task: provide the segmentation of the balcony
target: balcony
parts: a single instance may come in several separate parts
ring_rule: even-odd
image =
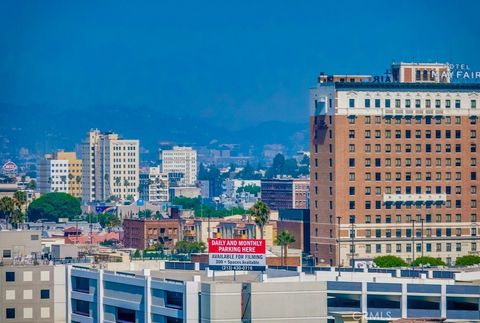
[[[195,230],[185,230],[184,232],[184,236],[189,237],[196,237],[196,233],[197,234]]]
[[[446,202],[446,194],[383,194],[383,202],[386,203],[423,203],[432,202],[430,203],[439,202]]]

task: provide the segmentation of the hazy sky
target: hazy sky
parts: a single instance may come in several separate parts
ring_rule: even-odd
[[[198,114],[222,123],[236,118],[235,125],[246,125],[265,120],[305,122],[308,114],[308,88],[314,85],[317,74],[321,71],[329,73],[365,73],[382,74],[392,61],[443,61],[469,63],[471,67],[480,70],[480,1],[280,1],[37,1],[1,0],[0,5],[0,102],[21,105],[40,103],[52,109],[82,109],[94,106],[115,104],[135,106],[145,105],[173,114]]]

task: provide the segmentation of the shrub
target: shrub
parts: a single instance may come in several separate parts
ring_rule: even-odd
[[[407,266],[407,263],[401,258],[396,256],[388,255],[386,256],[381,256],[374,258],[374,262],[376,266],[381,268],[402,267]]]

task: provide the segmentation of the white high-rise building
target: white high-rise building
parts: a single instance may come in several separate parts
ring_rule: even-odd
[[[140,198],[146,201],[153,202],[168,202],[169,198],[169,188],[168,173],[162,173],[160,166],[155,167],[149,167],[145,173],[140,174]]]
[[[39,164],[38,171],[38,187],[41,194],[52,192],[63,192],[68,193],[76,197],[81,197],[81,172],[82,166],[81,161],[77,159],[75,152],[69,152],[59,151],[53,154],[46,154]]]
[[[184,174],[183,183],[186,186],[192,186],[196,184],[197,178],[197,152],[190,147],[182,147],[176,146],[171,150],[163,150],[161,154],[162,156],[162,167],[163,173],[180,173]]]
[[[43,194],[51,192],[60,192],[69,193],[69,181],[68,177],[69,173],[69,164],[68,160],[63,160],[55,159],[51,154],[47,154],[44,159],[40,160],[38,171],[38,187],[40,194]]]
[[[131,140],[119,139],[117,134],[109,132],[105,133],[98,130],[94,130],[89,132],[87,139],[82,145],[82,158],[83,162],[82,183],[82,198],[84,202],[93,201],[103,201],[113,196],[121,200],[125,200],[130,197],[138,200],[139,174],[139,140]]]

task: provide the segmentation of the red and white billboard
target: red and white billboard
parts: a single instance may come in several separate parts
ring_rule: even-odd
[[[266,264],[266,245],[265,240],[257,239],[208,239],[209,263],[209,268],[213,270],[227,270],[250,271],[264,271]]]

